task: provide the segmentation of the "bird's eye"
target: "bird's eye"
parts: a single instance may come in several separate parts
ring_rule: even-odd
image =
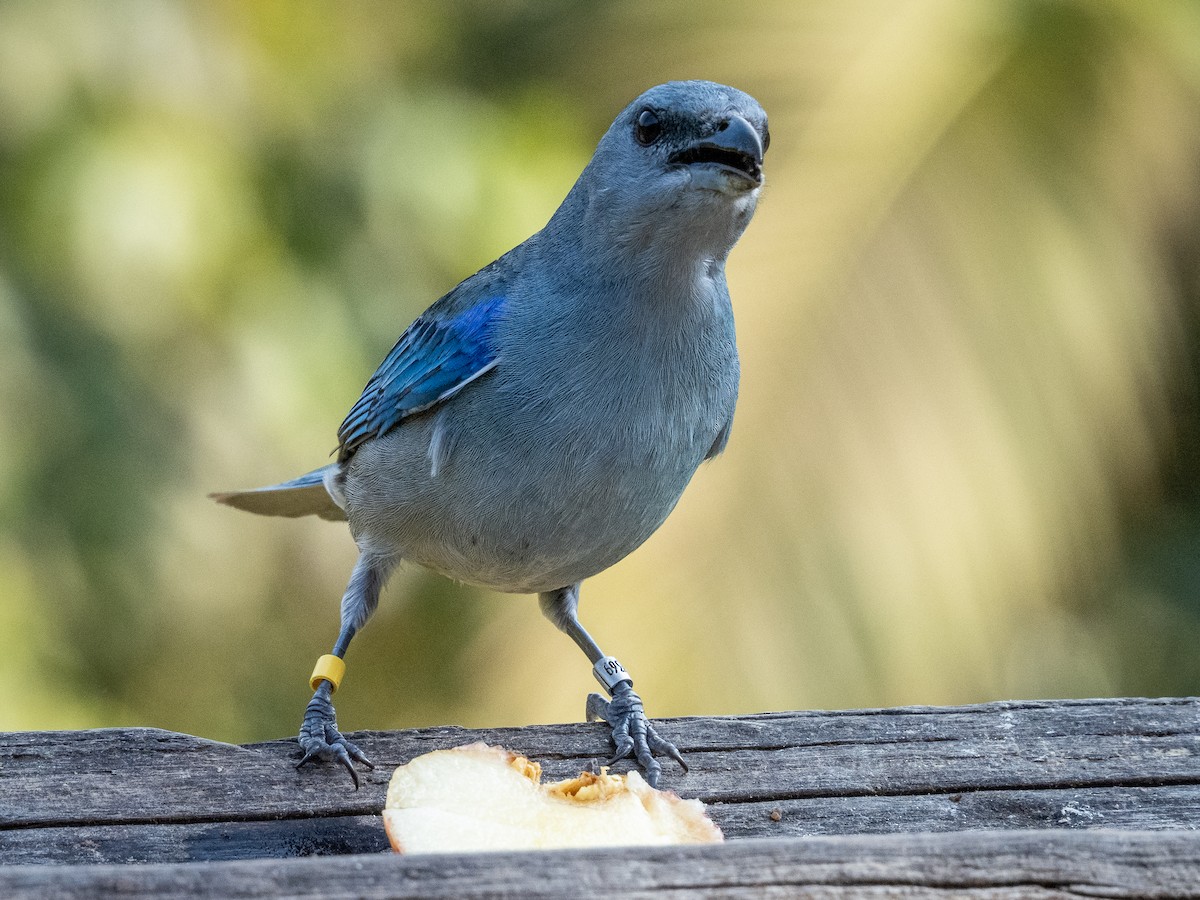
[[[770,145],[770,132],[768,127],[764,122],[763,131],[763,153],[765,154]]]
[[[657,114],[647,107],[638,114],[635,126],[635,137],[639,144],[647,146],[655,142],[661,134],[662,126]]]

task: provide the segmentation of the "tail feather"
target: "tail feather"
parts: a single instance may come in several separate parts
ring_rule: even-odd
[[[325,486],[325,476],[337,464],[332,464],[286,482],[270,486],[250,490],[213,493],[208,495],[217,502],[255,514],[296,518],[307,515],[314,515],[330,521],[345,521],[347,517],[344,511],[333,499]]]

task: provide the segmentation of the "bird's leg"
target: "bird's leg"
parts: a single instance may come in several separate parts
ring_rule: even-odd
[[[344,738],[338,730],[331,696],[340,682],[345,667],[341,661],[352,638],[365,623],[376,607],[381,590],[396,561],[394,557],[382,556],[363,550],[358,558],[341,604],[341,622],[339,635],[330,655],[321,657],[310,681],[315,693],[306,708],[298,739],[304,754],[297,768],[314,759],[337,762],[349,772],[357,790],[360,779],[352,763],[357,762],[369,768],[375,767],[359,747]]]
[[[579,621],[577,613],[579,583],[568,587],[540,594],[539,599],[542,612],[561,631],[573,639],[593,663],[593,673],[613,699],[607,700],[599,694],[593,693],[588,696],[586,707],[587,721],[605,720],[611,729],[615,752],[608,765],[633,755],[646,774],[646,781],[656,788],[661,772],[661,765],[654,757],[654,753],[665,754],[675,760],[687,772],[687,766],[675,745],[659,736],[645,714],[642,700],[633,690],[632,678],[615,658],[606,656]]]

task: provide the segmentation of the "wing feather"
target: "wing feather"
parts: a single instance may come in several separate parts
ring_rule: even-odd
[[[365,441],[384,434],[407,417],[426,410],[448,399],[468,384],[490,371],[498,362],[493,337],[496,322],[503,313],[505,297],[495,294],[453,315],[443,315],[437,304],[406,329],[370,380],[339,429],[338,460],[344,462]]]

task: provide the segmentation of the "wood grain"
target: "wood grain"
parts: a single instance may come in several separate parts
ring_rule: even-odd
[[[1081,829],[1110,828],[1156,830],[1200,828],[1200,786],[1137,789],[1110,788],[1049,791],[986,791],[918,796],[759,801],[709,806],[709,813],[730,841],[749,838],[929,832],[993,829]],[[378,814],[291,819],[155,824],[86,825],[0,830],[0,859],[6,864],[122,863],[216,861],[387,852],[388,844]]]
[[[357,893],[372,896],[529,894],[530,885],[588,885],[633,897],[643,890],[684,891],[690,884],[718,896],[847,896],[912,896],[914,891],[967,891],[966,896],[1179,895],[1200,885],[1200,699],[1014,702],[965,707],[774,713],[748,716],[662,720],[662,732],[681,746],[692,769],[686,776],[668,763],[664,785],[686,797],[701,797],[730,842],[719,848],[544,855],[536,860],[512,856],[396,858],[389,852],[378,815],[391,770],[421,753],[480,740],[522,752],[541,762],[548,778],[567,777],[608,752],[603,726],[580,724],[485,730],[438,728],[352,735],[379,764],[356,793],[344,772],[327,766],[295,771],[296,745],[290,740],[238,746],[152,729],[0,734],[0,895],[100,896],[106,893],[223,895]]]
[[[1200,784],[1200,700],[1193,699],[1071,701],[988,704],[970,707],[787,713],[661,720],[661,731],[681,747],[692,770],[686,776],[667,763],[664,786],[708,803],[852,796],[895,796],[974,791]],[[379,810],[391,770],[421,753],[479,740],[508,747],[541,762],[548,777],[565,777],[604,759],[608,749],[603,725],[573,724],[485,730],[438,728],[392,732],[357,732],[350,736],[379,764],[355,793],[343,771],[330,766],[294,770],[298,749],[292,740],[237,746],[154,729],[103,729],[94,731],[13,733],[0,736],[0,827],[290,817],[373,814]]]
[[[1039,898],[1062,897],[1200,897],[1200,834],[1183,832],[1057,831],[992,832],[748,840],[708,846],[491,854],[409,856],[383,855],[136,866],[14,866],[0,869],[0,895],[9,898],[187,897],[206,896],[233,897],[539,897],[898,897]]]

